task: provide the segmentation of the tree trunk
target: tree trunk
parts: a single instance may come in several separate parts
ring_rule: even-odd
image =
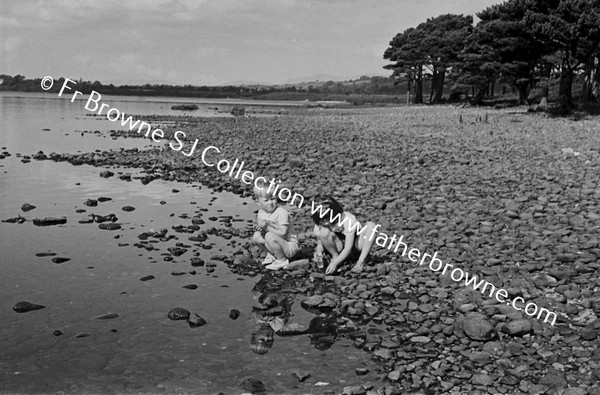
[[[495,79],[492,79],[490,83],[490,96],[493,97],[495,96]]]
[[[443,96],[443,91],[445,79],[445,69],[444,67],[440,67],[437,72],[437,76],[436,80],[435,89],[434,103],[441,103]]]
[[[558,110],[560,114],[565,114],[571,112],[573,108],[572,95],[573,71],[568,63],[568,60],[564,60],[561,68],[561,72],[559,84],[558,105]]]
[[[592,101],[593,95],[593,78],[594,62],[595,58],[593,56],[585,63],[584,74],[584,80],[582,96],[584,106],[588,104]]]
[[[517,87],[518,90],[519,102],[520,105],[526,104],[528,96],[529,90],[527,84],[519,84]]]
[[[414,99],[415,104],[422,104],[423,102],[423,77],[422,66],[418,66],[416,73],[415,86],[415,101]]]
[[[429,103],[432,104],[434,103],[434,96],[435,88],[437,84],[437,79],[438,81],[439,76],[438,72],[436,68],[434,68],[432,76],[430,90]]]

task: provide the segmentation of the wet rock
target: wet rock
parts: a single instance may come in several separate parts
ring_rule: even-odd
[[[113,313],[109,313],[99,316],[95,317],[95,319],[102,320],[107,320],[114,319],[119,317],[119,314]]]
[[[199,287],[195,284],[187,284],[189,285],[185,285],[181,288],[183,288],[191,290],[195,290]]]
[[[89,207],[94,207],[98,206],[98,200],[94,199],[87,199],[83,204]]]
[[[57,256],[56,255],[58,254],[51,252],[42,252],[34,254],[38,257]]]
[[[135,210],[135,207],[131,206],[125,206],[121,208],[123,209],[122,210],[126,212],[130,212]]]
[[[199,258],[195,257],[190,259],[192,267],[200,267],[205,265],[205,261]]]
[[[104,196],[97,198],[98,202],[105,202],[110,201],[113,199],[109,197],[102,197]]]
[[[303,370],[300,370],[298,369],[293,371],[293,376],[297,378],[299,382],[303,382],[312,375],[308,372]]]
[[[37,218],[33,220],[34,225],[39,226],[50,226],[66,224],[67,222],[67,218],[65,217],[58,218],[54,217],[48,217],[41,219]]]
[[[5,219],[0,222],[9,223],[16,223],[21,224],[26,222],[27,220],[27,219],[19,215],[17,217]]]
[[[24,313],[32,311],[39,310],[45,308],[45,306],[31,303],[26,301],[22,301],[17,303],[13,306],[13,310],[18,313]]]
[[[53,263],[60,264],[66,262],[70,260],[70,258],[62,257],[55,257],[51,259]]]
[[[147,275],[140,278],[140,281],[147,281],[155,279],[155,276],[153,275]]]
[[[37,207],[28,203],[24,203],[21,207],[21,209],[23,212],[27,212],[32,210],[36,208]]]
[[[191,328],[195,328],[203,326],[207,324],[207,321],[196,313],[195,313],[191,315],[190,316],[187,320],[188,323]]]
[[[250,392],[252,394],[258,394],[266,392],[266,389],[262,381],[252,378],[246,378],[240,382],[239,386],[246,391]]]
[[[106,170],[100,173],[100,177],[107,178],[114,176],[114,173],[110,171]]]
[[[309,333],[309,329],[307,326],[299,324],[300,323],[287,323],[281,328],[276,331],[277,335],[282,336],[296,336],[305,334]]]
[[[236,309],[231,309],[229,315],[229,316],[232,320],[236,320],[240,315],[240,311]]]
[[[187,310],[183,308],[177,307],[172,309],[168,312],[168,318],[172,320],[186,320],[190,318],[191,313]]]
[[[116,223],[102,223],[98,225],[99,229],[106,230],[117,230],[121,229],[121,225]]]

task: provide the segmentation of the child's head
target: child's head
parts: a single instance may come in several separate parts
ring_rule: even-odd
[[[271,348],[273,346],[274,340],[273,336],[274,332],[270,325],[262,324],[251,336],[251,348],[253,352],[257,354],[262,355],[266,354]]]
[[[274,191],[269,191],[265,184],[260,185],[255,185],[254,190],[254,194],[257,201],[260,207],[264,210],[269,213],[273,212],[277,207],[279,201],[273,192]]]
[[[325,226],[331,224],[331,218],[340,218],[343,212],[343,208],[341,204],[335,200],[332,196],[329,196],[324,202],[318,203],[322,206],[322,210],[318,210],[311,216],[315,224]]]

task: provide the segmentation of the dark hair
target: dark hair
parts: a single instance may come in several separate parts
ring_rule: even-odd
[[[326,201],[319,203],[315,204],[322,206],[323,210],[318,209],[312,216],[314,223],[318,225],[323,219],[329,219],[337,217],[340,218],[343,212],[343,208],[341,204],[331,196],[328,196]]]
[[[251,348],[254,353],[261,355],[267,354],[273,345],[274,341],[273,337],[274,331],[269,325],[265,324],[261,324],[259,328],[251,335]]]

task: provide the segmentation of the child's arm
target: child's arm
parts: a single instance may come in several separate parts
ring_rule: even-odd
[[[266,231],[271,232],[281,237],[285,236],[287,234],[289,226],[289,213],[283,208],[277,217],[277,222],[265,221],[266,227],[265,226]]]
[[[328,266],[326,270],[326,274],[330,274],[334,272],[339,264],[343,263],[345,259],[349,256],[353,246],[355,237],[355,232],[351,232],[349,233],[345,233],[345,239],[344,246],[342,250],[336,258],[332,259]]]

